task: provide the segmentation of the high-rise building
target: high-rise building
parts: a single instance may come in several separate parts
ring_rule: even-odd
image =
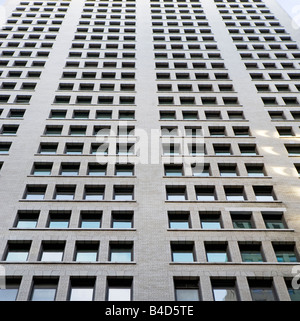
[[[0,93],[1,130],[0,139],[0,234],[1,300],[55,300],[188,301],[239,300],[244,301],[271,300],[285,301],[299,300],[300,248],[300,34],[295,22],[275,0],[10,0],[2,8],[2,17],[0,67],[1,80]]]

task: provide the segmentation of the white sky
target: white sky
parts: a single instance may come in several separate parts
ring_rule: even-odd
[[[293,22],[299,26],[300,28],[300,0],[277,0],[277,1],[281,6],[281,7],[285,9],[289,15],[293,18]]]

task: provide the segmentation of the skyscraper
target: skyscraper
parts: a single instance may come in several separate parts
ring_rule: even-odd
[[[287,13],[272,0],[25,0],[7,2],[2,11],[6,17],[1,30],[1,69],[0,107],[1,115],[0,159],[1,226],[0,261],[2,282],[0,296],[1,300],[95,300],[148,301],[201,300],[282,301],[299,300],[300,164],[300,97],[300,34]]]

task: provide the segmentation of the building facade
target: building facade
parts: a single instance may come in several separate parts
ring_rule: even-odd
[[[1,227],[0,260],[2,282],[0,293],[1,300],[27,301],[32,300],[115,300],[154,301],[199,300],[284,301],[299,300],[300,164],[300,84],[300,33],[284,10],[272,0],[24,0],[9,1],[3,8],[6,17],[1,30],[1,69],[0,108],[1,113],[0,162]]]

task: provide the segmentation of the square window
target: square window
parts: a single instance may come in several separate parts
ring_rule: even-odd
[[[214,299],[214,301],[236,301],[238,300],[237,295],[235,280],[227,279],[221,280],[223,279],[214,279],[216,280],[211,280]]]
[[[201,213],[200,211],[200,220],[202,229],[220,229],[222,228],[221,219],[221,214],[218,212],[207,212]]]
[[[49,216],[47,224],[47,228],[60,229],[68,228],[69,226],[70,219],[71,213],[70,211],[49,211]]]
[[[262,164],[245,164],[247,170],[248,176],[253,177],[261,177],[265,176],[264,165]]]
[[[234,177],[238,176],[237,167],[237,165],[235,164],[227,164],[221,163],[223,164],[218,164],[220,175],[222,177]]]
[[[83,150],[83,144],[71,143],[67,143],[66,146],[65,150],[65,154],[72,155],[81,155]]]
[[[196,198],[199,201],[213,201],[217,199],[215,191],[215,187],[213,186],[195,186]]]
[[[47,176],[51,175],[51,174],[53,163],[34,163],[33,168],[31,174],[37,176]]]
[[[99,244],[99,242],[94,242],[90,243],[86,242],[83,243],[78,241],[77,243],[76,241],[76,247],[74,261],[79,262],[96,262],[98,258]]]
[[[81,211],[80,216],[79,228],[91,229],[95,229],[101,228],[102,212],[100,211]]]
[[[275,293],[273,287],[272,282],[271,280],[261,279],[248,279],[248,281],[251,293],[252,299],[254,301],[276,301]]]
[[[132,299],[132,278],[126,277],[122,278],[108,278],[107,283],[107,301],[131,301]]]
[[[134,187],[132,186],[114,186],[114,188],[113,199],[119,201],[130,201],[134,200]]]
[[[43,200],[45,196],[46,189],[46,185],[28,185],[26,188],[25,193],[23,198],[27,200]]]
[[[228,262],[229,260],[227,252],[227,244],[217,244],[211,243],[213,244],[205,244],[205,248],[206,252],[207,262]]]
[[[173,262],[188,263],[195,262],[194,243],[190,242],[180,243],[173,243],[172,241],[171,245],[172,261]]]
[[[175,300],[178,301],[198,301],[200,300],[199,289],[199,279],[197,278],[191,278],[185,279],[181,278],[175,279],[174,277],[175,295]]]
[[[169,226],[170,229],[188,229],[191,227],[190,224],[190,213],[188,212],[168,212]]]
[[[69,293],[69,300],[72,301],[93,301],[94,297],[95,278],[72,278]]]
[[[246,196],[244,191],[244,187],[242,186],[235,186],[233,187],[229,186],[224,186],[225,196],[226,194],[226,200],[229,201],[242,201],[246,200]]]
[[[7,248],[6,254],[5,257],[5,261],[10,262],[23,262],[27,261],[31,244],[30,242],[26,242],[20,243],[9,242]]]
[[[51,112],[49,118],[56,119],[65,119],[66,115],[66,110],[51,110]]]
[[[134,174],[134,165],[132,164],[116,164],[115,167],[115,175],[118,176],[133,176]]]
[[[253,186],[253,188],[255,195],[257,201],[275,201],[276,199],[274,194],[273,187],[271,186]]]
[[[191,164],[192,174],[193,176],[198,177],[209,177],[211,175],[210,170],[210,164],[205,164],[200,163],[196,164]]]
[[[44,242],[43,241],[41,250],[40,259],[38,260],[45,262],[57,262],[62,261],[63,257],[65,244],[61,242],[56,243],[52,243]]]
[[[129,229],[133,228],[133,212],[123,211],[113,211],[112,214],[111,226],[112,228],[121,229]]]
[[[165,172],[165,176],[171,177],[178,176],[183,176],[183,165],[181,164],[176,165],[172,164],[165,164],[164,167]]]
[[[261,252],[261,245],[259,244],[254,243],[252,244],[245,244],[241,243],[243,244],[239,244],[242,260],[244,262],[263,262],[264,260],[264,259]]]
[[[284,221],[283,214],[282,212],[262,212],[262,215],[267,229],[285,229],[286,227],[286,225]]]
[[[105,187],[100,185],[86,185],[84,191],[84,199],[86,200],[97,201],[104,200],[104,193]]]
[[[57,292],[58,280],[57,278],[46,279],[42,278],[41,279],[37,278],[34,278],[32,290],[30,298],[31,301],[55,301],[56,293]]]
[[[252,213],[250,212],[230,212],[231,215],[233,226],[236,229],[252,229],[253,227],[252,217]]]
[[[4,282],[5,282],[5,288],[0,289],[0,301],[16,301],[18,293],[21,280],[22,279],[16,278],[6,278]]]
[[[119,243],[110,242],[110,246],[109,259],[110,262],[129,262],[133,261],[133,243],[131,242],[127,242],[123,243],[117,242]]]
[[[87,175],[94,176],[105,176],[106,174],[107,168],[107,164],[91,163],[88,164]]]
[[[54,198],[56,200],[62,200],[66,201],[69,200],[73,200],[75,196],[75,192],[76,186],[61,185],[57,185],[55,189]]]
[[[182,201],[187,200],[186,187],[184,186],[166,186],[166,196],[168,201]]]
[[[15,224],[14,223],[14,227],[24,229],[32,228],[36,228],[39,215],[39,211],[18,211]]]

